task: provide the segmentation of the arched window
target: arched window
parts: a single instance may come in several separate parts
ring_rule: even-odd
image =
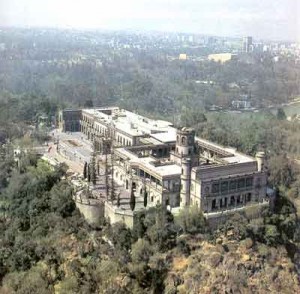
[[[134,182],[132,182],[132,188],[135,192],[136,188],[136,183]]]
[[[230,206],[234,206],[235,204],[235,197],[233,196],[231,196],[230,201]]]
[[[215,198],[212,202],[212,210],[216,209],[217,208],[216,205],[216,201]]]
[[[186,145],[186,137],[182,137],[181,141],[182,143],[182,145]]]

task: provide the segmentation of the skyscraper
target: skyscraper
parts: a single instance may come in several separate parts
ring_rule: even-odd
[[[246,37],[244,37],[243,40],[243,52],[247,53],[252,52],[253,48],[253,38],[250,36]]]

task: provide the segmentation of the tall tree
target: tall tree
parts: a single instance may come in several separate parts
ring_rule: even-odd
[[[130,207],[133,212],[135,208],[136,201],[134,193],[133,186],[131,188],[130,203]]]
[[[112,146],[111,153],[111,179],[110,188],[111,200],[112,204],[115,199],[115,194],[114,177],[114,150]]]
[[[89,183],[91,182],[91,178],[90,165],[88,165],[87,172],[87,179]]]
[[[117,207],[120,207],[120,193],[118,193],[117,198]]]
[[[84,179],[88,178],[87,177],[87,171],[88,165],[86,161],[84,164],[83,175]]]
[[[286,118],[287,118],[285,113],[283,109],[281,108],[280,107],[277,111],[277,119],[282,120],[286,120]]]
[[[146,190],[146,188],[144,188],[144,206],[146,209],[147,205],[147,198],[148,194]]]
[[[95,147],[94,149],[91,156],[90,167],[90,174],[91,180],[94,185],[96,185],[97,176],[96,169],[96,154]]]

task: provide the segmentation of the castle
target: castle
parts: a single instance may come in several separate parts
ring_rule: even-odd
[[[260,204],[267,200],[267,180],[264,153],[260,151],[254,158],[241,153],[234,148],[224,147],[195,136],[195,131],[190,128],[175,129],[170,122],[150,119],[132,112],[116,107],[75,110],[65,110],[61,112],[59,121],[61,129],[66,132],[81,131],[95,144],[97,150],[102,153],[108,153],[114,147],[114,165],[113,174],[115,183],[130,194],[133,189],[136,198],[147,196],[149,207],[159,204],[174,209],[195,205],[199,207],[204,214],[218,214],[238,208],[242,209],[250,205]]]

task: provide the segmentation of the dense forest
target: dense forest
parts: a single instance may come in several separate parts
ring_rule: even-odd
[[[169,60],[166,52],[158,49],[149,51],[135,49],[113,50],[102,45],[92,49],[78,48],[70,40],[69,47],[53,48],[55,39],[49,38],[47,45],[37,42],[35,49],[27,50],[26,39],[20,39],[15,52],[21,54],[23,58],[0,58],[0,293],[242,293],[298,293],[300,260],[299,247],[300,180],[299,167],[296,160],[300,158],[300,123],[287,121],[283,111],[279,108],[276,115],[266,110],[255,113],[242,113],[208,112],[212,105],[229,108],[232,100],[245,94],[257,108],[289,102],[300,93],[300,66],[291,58],[283,58],[275,63],[269,53],[245,56],[224,64],[209,61]],[[97,227],[89,226],[79,213],[72,198],[73,190],[66,176],[66,167],[62,165],[54,169],[30,152],[30,147],[47,140],[47,133],[38,128],[40,116],[47,117],[50,128],[58,109],[66,107],[117,105],[158,118],[168,119],[178,125],[187,125],[195,128],[198,135],[224,145],[229,145],[251,155],[262,149],[266,152],[269,171],[268,184],[277,191],[275,210],[247,211],[242,215],[235,215],[215,230],[210,229],[201,213],[195,208],[184,210],[175,218],[158,206],[146,215],[141,214],[139,224],[130,231],[122,224],[111,225],[105,222]],[[13,159],[14,146],[25,147],[18,162]],[[257,219],[251,220],[251,214],[260,214]],[[213,83],[196,83],[196,81],[213,81]]]

